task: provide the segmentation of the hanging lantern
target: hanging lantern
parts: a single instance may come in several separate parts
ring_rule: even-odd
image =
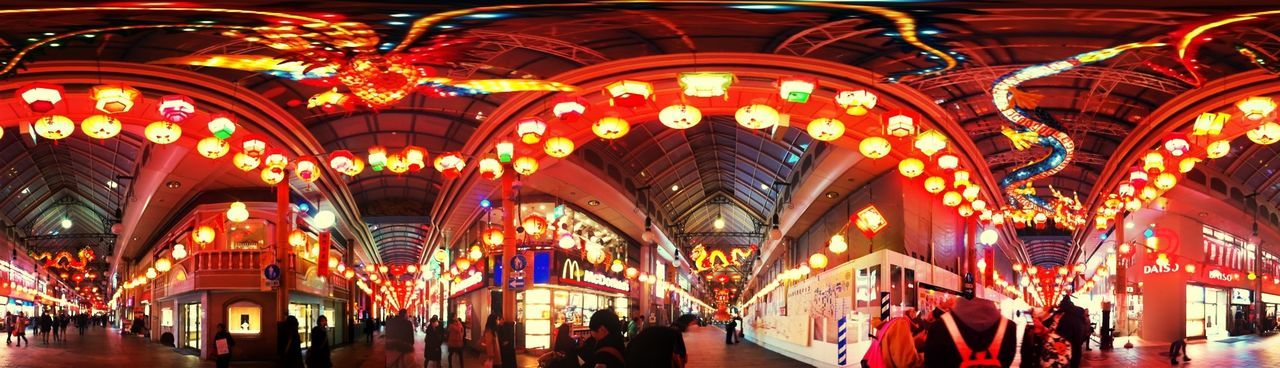
[[[61,86],[38,82],[26,84],[15,92],[16,96],[25,102],[28,108],[34,112],[39,113],[46,113],[53,110],[56,104],[60,103],[65,92]]]
[[[983,211],[987,208],[987,204],[984,200],[979,199],[971,201],[970,205],[974,211]]]
[[[962,196],[965,201],[971,202],[977,200],[980,191],[978,187],[974,185],[967,185],[962,191]]]
[[[1195,157],[1187,157],[1179,161],[1179,172],[1184,174],[1189,172],[1193,170],[1196,164],[1203,160],[1199,158]]]
[[[768,105],[760,104],[754,104],[742,107],[736,111],[735,116],[736,121],[741,125],[749,129],[763,129],[773,127],[779,122],[780,118],[778,111]]]
[[[953,173],[953,187],[958,188],[971,184],[970,180],[971,176],[970,172],[966,170],[958,170]]]
[[[1164,141],[1164,147],[1172,157],[1179,157],[1188,152],[1191,148],[1186,138],[1186,135],[1181,133],[1173,133]]]
[[[915,133],[914,118],[906,113],[904,112],[899,112],[887,119],[886,128],[887,135],[888,134],[895,137],[901,138]]]
[[[574,151],[575,147],[573,140],[563,137],[552,137],[545,142],[544,149],[545,153],[552,157],[559,158],[567,157],[569,155]]]
[[[953,191],[947,191],[942,198],[942,203],[949,207],[956,207],[962,202],[963,198],[960,193]]]
[[[924,170],[924,164],[920,159],[909,157],[899,162],[898,166],[900,174],[908,178],[913,178],[922,174]]]
[[[696,125],[701,121],[702,117],[701,111],[697,108],[691,105],[683,104],[674,104],[666,107],[660,111],[658,116],[661,123],[666,126],[673,129],[685,129],[690,128]]]
[[[213,135],[219,139],[225,140],[230,138],[236,130],[236,125],[229,115],[221,114],[214,114],[211,119],[207,124],[207,128]],[[265,141],[262,146],[265,150]]]
[[[425,148],[417,146],[407,146],[402,151],[402,156],[404,160],[408,165],[408,170],[415,172],[419,171],[426,166],[425,161],[428,154]]]
[[[37,119],[34,123],[33,127],[37,134],[47,139],[54,140],[60,140],[66,138],[75,131],[75,124],[69,117],[58,115],[48,115]]]
[[[472,264],[472,261],[466,257],[460,257],[455,260],[455,265],[461,270],[466,270],[470,268]]]
[[[957,207],[957,211],[960,216],[966,218],[972,215],[975,212],[969,204],[962,204]]]
[[[396,174],[402,174],[409,171],[410,165],[403,155],[397,154],[391,154],[387,156],[386,168],[389,171]]]
[[[573,236],[569,233],[562,233],[559,238],[557,242],[558,246],[563,249],[572,249],[577,247],[577,242]]]
[[[520,137],[522,142],[526,144],[535,144],[540,142],[547,129],[547,123],[542,119],[534,117],[530,117],[520,120],[517,124],[517,133]]]
[[[1230,142],[1227,140],[1219,140],[1211,143],[1206,147],[1206,157],[1213,159],[1224,157],[1229,154],[1231,149]]]
[[[856,215],[855,225],[866,237],[871,238],[888,225],[887,221],[874,205],[870,205],[857,212]]]
[[[195,244],[203,246],[210,244],[214,241],[216,234],[215,230],[211,227],[206,225],[202,225],[194,229],[191,234],[192,240]]]
[[[578,97],[573,97],[563,96],[557,99],[552,109],[553,115],[565,122],[573,122],[580,118],[586,111],[588,104],[586,100]]]
[[[156,144],[170,144],[176,142],[181,136],[182,130],[180,125],[164,120],[152,122],[144,128],[144,133],[148,140]]]
[[[526,176],[531,175],[539,169],[539,164],[537,160],[531,157],[526,156],[522,156],[515,159],[512,165],[513,170],[519,174]]]
[[[653,96],[653,87],[651,83],[629,80],[622,80],[610,84],[604,87],[604,94],[609,97],[610,105],[632,108],[638,107],[644,105]]]
[[[249,135],[244,138],[241,144],[242,153],[251,157],[259,158],[266,153],[266,143],[264,139],[255,135]]]
[[[375,145],[368,148],[367,164],[375,171],[382,171],[387,166],[388,158],[387,151],[385,147],[379,145]]]
[[[1171,173],[1166,172],[1158,175],[1156,177],[1153,181],[1153,185],[1158,189],[1167,191],[1175,186],[1177,182],[1177,179],[1175,175]]]
[[[501,163],[509,163],[512,161],[514,154],[514,143],[504,138],[498,141],[495,145],[495,150],[498,158]]]
[[[1149,202],[1157,198],[1159,194],[1156,188],[1151,185],[1143,186],[1138,195],[1138,198],[1145,202]]]
[[[1148,182],[1149,178],[1147,171],[1141,170],[1137,167],[1133,167],[1130,173],[1129,182],[1136,188],[1143,186]]]
[[[685,96],[696,97],[717,97],[724,96],[727,100],[727,91],[731,84],[737,80],[733,73],[723,72],[684,72],[679,74],[677,80],[681,90]]]
[[[249,215],[246,205],[242,202],[235,202],[230,204],[230,206],[226,213],[227,220],[238,223],[242,222],[248,219]]]
[[[129,112],[140,95],[139,91],[131,87],[122,84],[120,85],[101,85],[93,87],[90,92],[92,99],[96,101],[95,108],[103,113],[112,114]]]
[[[794,103],[806,103],[818,85],[818,81],[816,78],[808,77],[791,76],[780,79],[777,83],[780,97],[786,101]]]
[[[854,91],[841,91],[835,97],[835,102],[840,106],[846,109],[847,114],[855,116],[863,116],[876,106],[877,100],[877,96],[874,94],[865,90],[858,90]]]
[[[937,164],[939,168],[946,170],[953,170],[957,168],[959,164],[959,160],[957,156],[953,154],[949,153],[945,153],[937,158]]]
[[[349,150],[336,150],[329,155],[329,164],[330,168],[339,173],[346,173],[351,170],[355,163],[355,157]]]
[[[625,277],[628,279],[635,279],[638,277],[639,273],[638,269],[637,269],[633,267],[627,267],[625,271]]]
[[[595,135],[602,139],[609,140],[617,139],[626,135],[630,129],[630,124],[626,120],[613,116],[607,116],[600,119],[592,125],[592,130]]]
[[[542,216],[536,215],[530,215],[524,219],[522,224],[526,233],[533,236],[538,236],[544,233],[547,228],[547,221]]]
[[[828,250],[835,254],[841,254],[848,250],[848,246],[847,242],[845,238],[842,234],[833,234],[828,243]],[[851,220],[854,222],[858,221],[856,216]]]
[[[150,267],[146,270],[145,275],[147,279],[154,279],[158,277],[158,273],[156,269],[154,267]]]
[[[216,159],[224,156],[229,152],[230,146],[223,140],[219,139],[216,137],[207,137],[200,140],[197,144],[197,151],[203,156],[210,159]]]
[[[825,269],[828,264],[828,259],[825,254],[821,253],[815,253],[809,257],[808,264],[812,270],[818,270]]]
[[[162,97],[158,105],[159,112],[168,122],[178,123],[185,120],[194,114],[195,110],[194,102],[190,97],[179,95],[168,95]]]
[[[503,244],[504,240],[504,235],[502,229],[497,227],[492,227],[483,231],[482,235],[482,239],[485,245],[492,247],[498,246]]]
[[[122,130],[122,123],[117,119],[107,115],[92,115],[85,119],[81,123],[81,129],[83,133],[92,138],[103,140],[117,136]]]
[[[180,260],[186,257],[188,253],[184,245],[179,243],[180,244],[175,244],[171,254],[174,260]],[[92,278],[92,273],[91,276]]]
[[[1245,119],[1253,121],[1259,121],[1266,117],[1276,109],[1276,103],[1269,97],[1250,97],[1238,102],[1236,106],[1243,114]]]
[[[870,136],[863,140],[859,144],[859,150],[862,155],[869,158],[876,159],[884,157],[891,151],[891,145],[887,139],[877,136]]]
[[[1220,113],[1204,112],[1196,120],[1193,126],[1193,131],[1192,135],[1199,136],[1215,136],[1220,134],[1225,124],[1232,116],[1226,113]]]
[[[930,129],[917,135],[914,146],[927,156],[931,156],[936,153],[946,148],[947,144],[947,137],[937,130]]]
[[[503,169],[501,163],[496,159],[489,157],[481,160],[478,165],[482,177],[488,180],[495,180],[501,177],[503,173]]]
[[[270,186],[273,186],[282,182],[285,178],[285,171],[281,168],[270,167],[266,167],[261,170],[260,175],[261,180]]]
[[[1257,144],[1266,145],[1272,144],[1280,140],[1280,124],[1268,121],[1257,127],[1248,131],[1246,134],[1249,139]]]
[[[467,258],[474,262],[478,261],[484,256],[482,248],[478,245],[474,245],[470,247]]]
[[[246,154],[242,152],[233,156],[233,164],[239,169],[246,172],[255,169],[259,166],[261,161],[257,158]]]
[[[447,179],[457,178],[465,167],[465,162],[459,152],[447,152],[437,156],[434,162],[435,169],[443,175]]]
[[[936,194],[941,192],[946,189],[946,181],[941,177],[936,176],[932,176],[925,179],[923,184],[926,191],[932,194]]]
[[[842,136],[845,131],[845,125],[840,120],[829,118],[819,118],[810,122],[806,130],[813,139],[826,142],[832,141]]]
[[[263,159],[263,165],[267,167],[273,167],[282,169],[287,167],[289,163],[288,157],[282,152],[277,150],[272,151],[267,153]]]
[[[622,261],[618,259],[614,259],[610,267],[610,271],[616,273],[622,272],[623,271],[625,267],[622,262]]]
[[[317,180],[320,175],[318,163],[314,157],[302,157],[297,160],[295,164],[295,168],[294,172],[296,177],[304,182],[311,183]]]

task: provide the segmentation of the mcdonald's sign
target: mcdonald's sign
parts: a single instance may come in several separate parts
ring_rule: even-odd
[[[559,273],[561,283],[580,286],[612,292],[630,292],[630,284],[625,280],[608,276],[608,275],[587,269],[583,269],[579,260],[573,258],[565,257],[561,265],[561,269]]]

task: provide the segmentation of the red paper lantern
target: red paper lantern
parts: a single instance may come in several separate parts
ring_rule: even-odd
[[[585,112],[589,106],[586,100],[579,97],[573,97],[563,96],[556,99],[552,110],[554,115],[559,119],[566,122],[572,122],[578,120]]]
[[[185,120],[194,114],[195,110],[194,102],[190,97],[179,95],[168,95],[161,98],[158,109],[160,113],[167,121],[177,123]]]
[[[61,101],[65,92],[62,86],[45,83],[36,82],[27,84],[17,90],[15,94],[19,99],[23,100],[32,111],[38,113],[46,113],[54,109],[55,105]]]

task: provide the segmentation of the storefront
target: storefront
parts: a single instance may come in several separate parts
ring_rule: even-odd
[[[1277,325],[1280,309],[1280,295],[1270,294],[1265,292],[1261,294],[1261,300],[1263,304],[1264,320],[1263,330],[1267,331],[1275,329]]]
[[[560,323],[569,322],[579,330],[584,330],[592,314],[600,310],[610,309],[623,318],[628,317],[630,303],[627,294],[631,289],[629,282],[621,275],[610,272],[571,255],[559,252],[546,251],[533,253],[533,283],[525,290],[517,295],[517,317],[523,328],[524,349],[550,349],[552,342],[552,332]]]
[[[1228,296],[1228,289],[1192,284],[1188,284],[1186,288],[1186,333],[1188,338],[1195,338],[1220,339],[1228,336],[1227,326]]]

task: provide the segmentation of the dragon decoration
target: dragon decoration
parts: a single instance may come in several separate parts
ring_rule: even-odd
[[[740,247],[732,248],[727,256],[724,251],[718,249],[708,251],[704,245],[700,244],[690,250],[690,258],[693,262],[693,265],[696,272],[701,273],[709,270],[714,272],[728,268],[741,266],[747,260],[751,257],[754,252],[754,248]]]
[[[57,273],[60,278],[64,279],[72,279],[76,282],[86,281],[85,279],[93,280],[97,278],[97,272],[91,272],[88,268],[90,263],[97,257],[91,247],[86,246],[77,251],[74,255],[68,251],[62,251],[55,253],[46,252],[38,253],[32,251],[28,251],[28,255],[43,267]]]

